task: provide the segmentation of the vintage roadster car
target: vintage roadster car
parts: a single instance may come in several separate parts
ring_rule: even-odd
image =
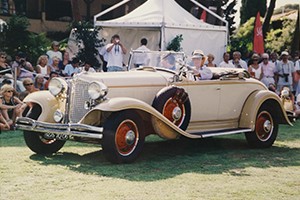
[[[165,52],[132,52],[128,71],[120,72],[94,73],[83,73],[76,75],[71,79],[57,78],[52,79],[49,85],[49,91],[41,91],[29,94],[24,100],[30,108],[26,116],[17,119],[17,128],[24,131],[25,142],[32,151],[39,154],[50,154],[59,151],[64,145],[67,140],[72,140],[89,143],[100,144],[106,158],[113,163],[129,163],[134,161],[140,154],[144,145],[145,137],[151,134],[156,134],[165,139],[176,139],[181,137],[190,138],[201,138],[241,133],[245,133],[246,139],[251,147],[264,148],[272,146],[277,136],[279,124],[291,124],[282,105],[280,98],[274,93],[270,91],[260,82],[251,78],[247,72],[241,69],[211,68],[213,75],[212,80],[195,80],[193,75],[188,66],[189,59],[183,53]],[[175,56],[171,59],[173,63],[175,57],[175,68],[166,68],[162,61],[168,56]],[[137,65],[134,61],[137,56],[144,56],[145,63]]]

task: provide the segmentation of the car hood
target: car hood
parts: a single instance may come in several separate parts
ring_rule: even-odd
[[[89,82],[98,81],[103,82],[106,86],[110,87],[114,87],[121,86],[123,87],[135,85],[145,85],[143,86],[152,85],[166,85],[168,82],[173,76],[173,74],[168,72],[148,71],[141,71],[138,70],[134,71],[119,72],[89,73],[83,73],[75,77],[83,81]]]

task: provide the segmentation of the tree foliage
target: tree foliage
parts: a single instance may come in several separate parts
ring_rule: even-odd
[[[295,20],[288,19],[284,19],[282,23],[283,23],[283,25],[282,29],[271,29],[266,38],[266,49],[270,49],[269,50],[278,52],[282,51],[286,49],[291,49],[293,36],[295,30],[296,22]]]
[[[236,51],[236,50],[240,51],[243,56],[247,55],[248,53],[252,51],[253,47],[253,43],[252,45],[253,39],[253,32],[255,20],[255,17],[251,17],[247,22],[240,26],[240,27],[236,33],[231,39],[231,42],[229,46],[231,52],[232,51]]]
[[[266,12],[267,8],[267,4],[266,0],[242,0],[242,5],[240,10],[240,14],[241,18],[240,24],[243,24],[252,17],[255,17],[258,11],[259,11],[261,16],[264,16]]]
[[[176,37],[171,40],[168,44],[166,49],[168,50],[172,50],[173,51],[178,52],[182,50],[181,45],[181,43],[183,39],[182,34],[178,35],[176,35]]]
[[[98,53],[98,49],[97,48],[102,46],[104,39],[100,39],[98,38],[98,34],[101,28],[99,27],[94,27],[92,23],[85,21],[81,21],[77,22],[73,22],[72,26],[74,31],[72,33],[76,40],[79,51],[77,55],[78,58],[82,61],[88,61],[92,63],[94,67],[99,68],[100,66],[99,60],[97,58]]]
[[[236,0],[232,0],[230,3],[229,0],[222,0],[222,4],[223,14],[226,21],[228,22],[229,33],[230,37],[236,29],[235,24],[234,17],[235,19],[235,13],[238,11],[234,8],[236,5]]]
[[[8,21],[6,26],[3,27],[3,32],[0,33],[0,44],[1,50],[5,51],[9,55],[13,56],[19,51],[26,53],[28,60],[35,63],[38,57],[46,52],[48,46],[50,46],[50,41],[46,37],[46,33],[37,34],[27,31],[30,24],[28,18],[23,16],[13,15]]]

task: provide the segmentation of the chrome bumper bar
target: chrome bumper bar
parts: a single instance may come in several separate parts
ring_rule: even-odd
[[[88,125],[75,123],[61,124],[42,122],[37,121],[30,118],[24,117],[18,117],[16,123],[16,128],[20,130],[24,130],[38,132],[48,133],[52,133],[58,135],[62,135],[70,137],[81,137],[85,138],[102,139],[103,135],[103,127],[96,127]]]

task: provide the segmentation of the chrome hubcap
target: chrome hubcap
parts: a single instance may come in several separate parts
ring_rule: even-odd
[[[263,125],[264,131],[266,132],[270,132],[272,129],[272,125],[270,121],[268,120],[266,120]]]
[[[135,134],[134,131],[130,130],[126,133],[125,140],[127,144],[127,145],[131,145],[134,144],[136,136],[135,138]]]
[[[173,119],[177,121],[178,120],[182,117],[182,111],[181,110],[178,106],[174,108],[172,114]]]

